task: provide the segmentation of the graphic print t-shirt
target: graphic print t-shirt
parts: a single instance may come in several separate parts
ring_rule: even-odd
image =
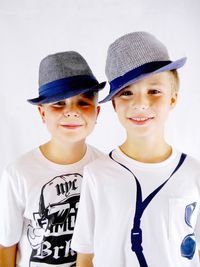
[[[43,156],[39,149],[33,150],[21,158],[14,164],[8,167],[1,179],[0,199],[3,204],[1,208],[1,213],[3,218],[0,223],[0,245],[9,246],[19,242],[19,250],[17,262],[19,267],[33,267],[60,266],[71,267],[75,266],[76,254],[70,247],[73,232],[77,213],[81,187],[83,171],[83,167],[90,162],[103,154],[91,146],[87,146],[87,151],[83,159],[75,164],[65,165],[61,165],[50,162]]]

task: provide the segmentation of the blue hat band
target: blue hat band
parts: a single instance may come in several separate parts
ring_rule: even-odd
[[[122,76],[118,77],[110,82],[110,94],[118,89],[131,80],[138,77],[143,74],[150,73],[158,69],[163,67],[168,64],[172,63],[172,61],[158,61],[154,62],[150,62],[142,65],[126,73]]]
[[[41,86],[39,89],[39,96],[46,97],[50,97],[67,91],[67,90],[71,91],[72,90],[85,89],[94,87],[99,84],[98,83],[94,76],[86,75],[78,75],[80,76],[75,76],[61,79],[51,82]]]

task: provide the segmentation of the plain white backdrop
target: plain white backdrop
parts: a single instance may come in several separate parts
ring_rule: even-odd
[[[200,45],[200,0],[171,0],[165,1],[155,0],[57,0],[0,0],[0,111],[0,172],[10,162],[29,150],[47,141],[50,136],[40,119],[36,107],[27,103],[26,99],[38,96],[38,68],[40,60],[48,54],[62,51],[73,50],[79,51],[87,60],[99,81],[106,80],[104,72],[105,61],[108,45],[121,35],[133,31],[148,31],[155,35],[167,46],[172,60],[187,56],[188,60],[186,65],[180,71],[181,85],[178,105],[169,118],[166,132],[166,136],[170,143],[182,150],[200,159],[200,92],[199,83],[200,73],[199,69],[200,57],[199,49]],[[88,139],[89,143],[107,152],[122,142],[124,137],[124,132],[120,126],[110,103],[102,104],[101,113],[95,131]],[[109,89],[109,85],[100,95],[100,99],[104,97]]]

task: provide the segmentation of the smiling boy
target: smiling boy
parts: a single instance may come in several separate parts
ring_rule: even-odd
[[[121,123],[127,131],[128,136],[126,142],[121,147],[122,150],[132,150],[131,147],[138,147],[141,152],[137,151],[141,156],[140,162],[148,160],[146,154],[141,149],[141,145],[144,146],[144,141],[148,141],[148,144],[154,146],[155,142],[158,145],[156,150],[151,151],[149,161],[155,162],[154,161],[152,153],[159,154],[159,150],[166,150],[167,154],[166,159],[171,153],[171,147],[164,141],[164,124],[168,116],[170,110],[175,106],[177,98],[177,88],[173,86],[175,78],[173,72],[162,72],[154,75],[132,84],[126,87],[114,96],[112,102],[115,110]],[[145,139],[145,135],[151,137],[151,140]]]
[[[144,32],[134,32],[121,37],[111,44],[108,50],[106,66],[106,74],[111,87],[108,95],[102,102],[111,100],[115,111],[121,124],[126,129],[126,139],[120,146],[112,151],[108,157],[102,158],[88,165],[85,170],[78,215],[71,247],[78,252],[77,267],[109,267],[113,266],[118,267],[195,267],[199,266],[198,247],[199,236],[195,234],[195,228],[199,228],[200,196],[200,166],[199,162],[168,144],[164,135],[166,121],[169,114],[176,104],[179,84],[177,69],[185,64],[185,58],[174,61],[170,60],[165,46],[151,34]]]
[[[27,100],[32,104],[37,105],[41,117],[51,136],[50,140],[46,143],[24,155],[5,169],[0,181],[0,212],[1,216],[0,223],[0,267],[12,267],[16,266],[23,267],[41,267],[56,266],[71,267],[76,266],[76,254],[71,248],[71,240],[77,213],[84,166],[102,155],[100,151],[86,143],[86,138],[93,131],[99,111],[98,102],[98,91],[105,86],[105,82],[98,83],[85,59],[77,52],[71,51],[49,55],[40,62],[39,77],[39,97]]]

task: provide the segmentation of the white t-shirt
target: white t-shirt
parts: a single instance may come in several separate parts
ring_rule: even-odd
[[[104,154],[92,146],[87,145],[87,150],[85,156],[78,162],[74,164],[64,165],[55,164],[46,159],[42,154],[39,148],[33,150],[23,156],[13,164],[7,167],[0,180],[0,240],[0,244],[7,247],[18,243],[17,267],[41,267],[54,266],[70,267],[75,266],[76,254],[70,247],[72,235],[76,218],[82,180],[83,171],[83,167],[90,162]]]
[[[165,181],[169,178],[171,174],[178,164],[181,155],[178,151],[174,150],[171,156],[166,160],[160,163],[147,164],[135,161],[124,154],[118,149],[113,151],[112,156],[118,163],[112,160],[109,156],[105,156],[88,165],[85,169],[78,214],[74,233],[71,245],[74,250],[83,253],[94,253],[94,257],[93,261],[94,267],[142,267],[145,265],[140,265],[136,254],[131,248],[131,232],[135,215],[136,207],[136,198],[137,190],[135,175],[141,187],[142,197],[142,202],[153,191]],[[194,236],[194,231],[195,227],[200,228],[199,222],[197,223],[199,217],[200,199],[200,163],[191,157],[187,156],[181,166],[154,197],[145,209],[141,217],[140,227],[142,231],[142,241],[143,253],[148,267],[194,267],[200,266],[198,255],[198,246],[194,247],[199,239],[199,234]],[[124,167],[119,164],[120,162]]]

